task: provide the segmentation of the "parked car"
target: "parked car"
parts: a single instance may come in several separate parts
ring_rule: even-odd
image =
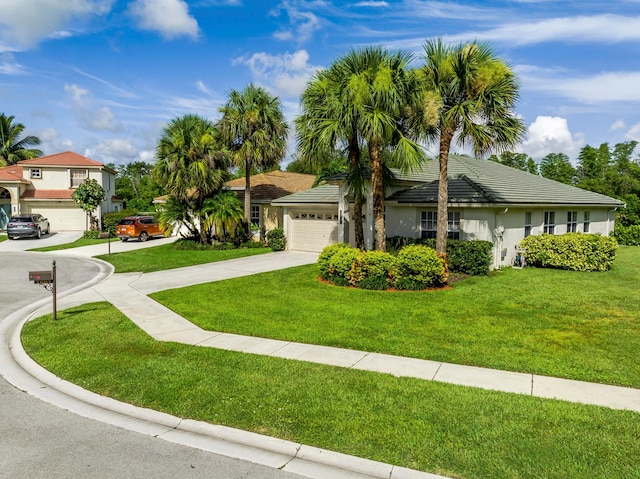
[[[48,219],[39,214],[25,214],[11,217],[6,228],[7,234],[9,239],[15,239],[19,237],[31,237],[40,238],[42,234],[50,234],[50,225]]]
[[[125,242],[132,238],[136,238],[140,241],[143,242],[152,237],[165,237],[164,233],[155,218],[151,216],[131,216],[122,219],[118,224],[116,228],[116,235],[121,241]]]

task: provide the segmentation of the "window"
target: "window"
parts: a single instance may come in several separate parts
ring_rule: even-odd
[[[555,234],[555,212],[550,212],[546,211],[545,213],[544,211],[544,233],[553,234]]]
[[[525,212],[524,227],[524,236],[525,238],[531,235],[532,225],[532,213],[530,212]]]
[[[79,186],[88,178],[88,170],[82,169],[71,169],[70,172],[70,185],[73,189]]]
[[[251,205],[250,210],[250,221],[252,225],[255,225],[260,226],[260,206],[258,205]]]
[[[437,212],[433,211],[423,211],[421,214],[421,238],[436,238],[437,222]],[[460,239],[460,212],[448,212],[447,231],[447,239]]]
[[[590,213],[589,211],[585,211],[584,213],[583,220],[583,232],[585,233],[589,233],[590,229]]]
[[[41,179],[42,176],[41,175],[42,173],[40,168],[31,168],[30,171],[30,178],[35,179]]]
[[[569,211],[567,214],[567,232],[576,232],[577,230],[577,211]]]

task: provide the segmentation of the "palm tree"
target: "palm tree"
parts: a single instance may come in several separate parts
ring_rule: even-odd
[[[318,72],[308,84],[301,97],[302,114],[295,119],[298,148],[304,158],[308,161],[319,163],[323,158],[331,157],[331,152],[337,149],[346,150],[348,161],[348,176],[349,194],[354,197],[354,226],[355,246],[361,249],[365,248],[362,218],[366,193],[361,162],[361,140],[357,128],[358,112],[354,110],[353,105],[347,98],[341,98],[339,85],[348,79],[339,76],[348,73],[345,69],[336,67],[334,62],[332,69]]]
[[[234,236],[238,226],[242,224],[244,217],[243,206],[236,194],[230,191],[221,191],[213,197],[206,200],[203,209],[215,226],[221,241],[224,241],[228,234]]]
[[[356,122],[358,135],[366,142],[369,154],[371,177],[372,200],[375,234],[375,250],[386,251],[386,235],[384,217],[385,178],[385,170],[383,162],[383,150],[388,149],[391,160],[404,171],[408,171],[421,163],[426,158],[422,149],[416,141],[424,130],[422,121],[424,112],[423,95],[424,91],[421,76],[414,70],[408,68],[412,58],[410,54],[402,51],[391,52],[378,47],[369,47],[359,50],[353,50],[334,64],[339,82],[339,98],[350,103]]]
[[[280,100],[270,94],[262,88],[250,84],[243,91],[231,90],[226,104],[219,110],[224,114],[217,126],[221,132],[225,143],[231,152],[233,162],[237,167],[244,169],[245,177],[244,215],[245,227],[249,232],[250,220],[251,189],[250,180],[252,169],[262,169],[278,164],[286,152],[286,142],[288,127],[284,117]]]
[[[19,139],[25,128],[23,124],[19,123],[13,123],[14,116],[7,116],[3,113],[0,113],[0,167],[14,164],[19,161],[38,157],[43,155],[42,150],[30,148],[40,144],[40,139],[35,136],[27,136],[22,139]]]
[[[436,251],[440,254],[446,254],[448,210],[448,156],[454,139],[461,148],[470,145],[478,156],[494,151],[505,151],[515,146],[522,138],[525,132],[524,123],[514,115],[513,109],[518,99],[518,82],[508,65],[496,57],[488,44],[475,42],[453,46],[446,45],[439,39],[425,43],[425,63],[423,70],[433,100],[440,104],[437,127],[429,136],[439,147],[439,183],[437,216]]]
[[[211,228],[207,226],[207,216],[203,209],[205,200],[219,191],[228,177],[229,155],[224,149],[218,132],[212,122],[196,115],[186,115],[172,120],[164,129],[157,146],[157,161],[153,170],[154,177],[180,204],[187,205],[190,213],[198,219],[197,232],[201,243],[211,243]]]

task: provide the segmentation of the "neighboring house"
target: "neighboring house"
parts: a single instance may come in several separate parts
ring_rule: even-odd
[[[449,160],[448,211],[448,237],[465,240],[485,240],[494,243],[494,268],[511,264],[519,241],[530,234],[580,232],[607,235],[613,231],[615,210],[626,205],[619,200],[564,184],[493,162],[452,155]],[[288,247],[292,249],[319,251],[325,246],[337,242],[353,243],[353,204],[349,201],[344,176],[337,176],[331,184],[274,200],[271,204],[283,208],[285,229]],[[437,220],[438,160],[429,160],[417,171],[405,175],[396,170],[396,184],[388,190],[385,205],[386,232],[388,237],[399,236],[418,238],[435,238]],[[372,204],[368,201],[363,214],[366,246],[371,249],[373,243]]]
[[[106,190],[105,199],[94,214],[99,218],[106,213],[120,210],[123,202],[115,196],[115,172],[101,163],[72,152],[64,152],[23,161],[11,166],[0,168],[0,229],[4,229],[9,217],[17,214],[38,213],[48,218],[53,231],[84,230],[89,226],[87,214],[72,201],[72,193],[85,179],[94,179]]]
[[[315,179],[314,175],[305,174],[282,171],[272,171],[254,175],[250,177],[251,189],[251,224],[260,231],[265,232],[283,225],[282,209],[272,205],[272,201],[278,198],[312,188]],[[235,192],[239,199],[244,203],[245,177],[226,182],[224,187]]]

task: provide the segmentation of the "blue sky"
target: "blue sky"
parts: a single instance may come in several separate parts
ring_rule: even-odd
[[[0,111],[13,116],[43,141],[41,148],[46,155],[71,150],[103,162],[127,163],[136,160],[153,161],[156,142],[163,126],[174,117],[193,112],[216,120],[229,89],[242,89],[251,81],[279,96],[290,121],[297,114],[299,94],[312,74],[350,49],[372,44],[414,52],[419,63],[425,40],[438,37],[454,43],[478,39],[492,43],[497,55],[506,60],[519,75],[522,95],[517,110],[529,129],[521,150],[538,160],[550,152],[564,152],[574,161],[582,146],[640,139],[640,4],[639,0],[567,1],[528,0],[496,1],[426,1],[412,0],[296,1],[268,2],[233,0],[0,0]],[[295,152],[292,141],[288,157]]]

